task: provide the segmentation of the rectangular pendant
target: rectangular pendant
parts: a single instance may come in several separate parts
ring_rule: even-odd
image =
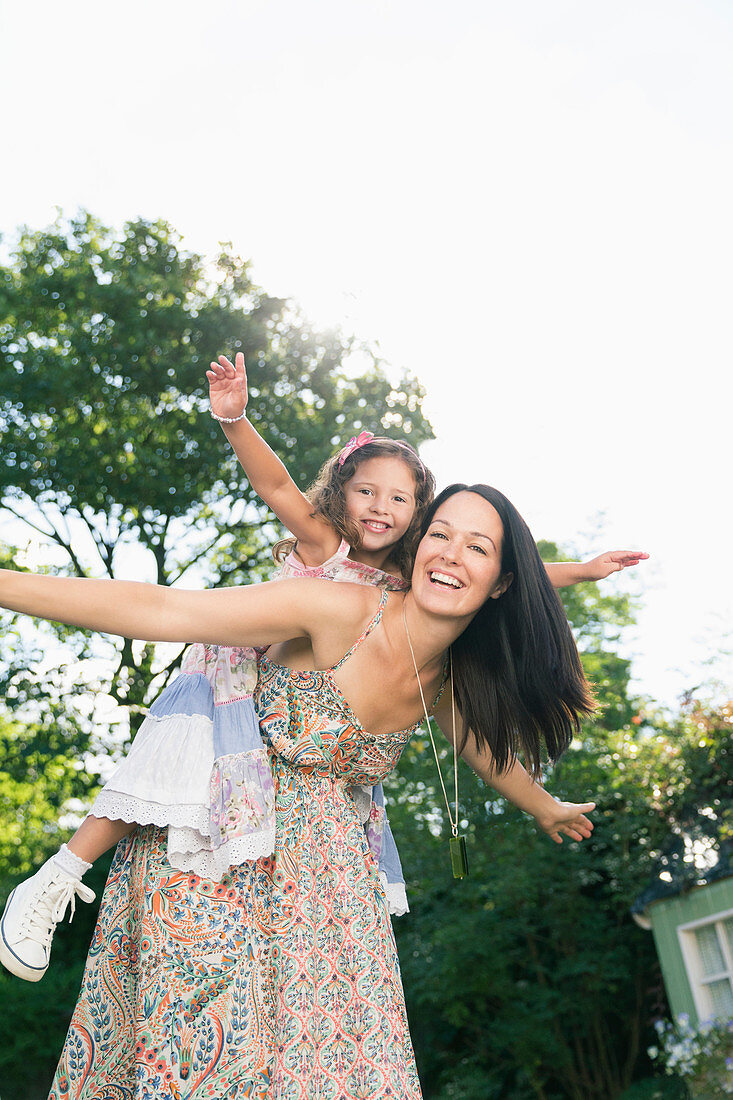
[[[461,835],[451,837],[449,841],[451,858],[452,869],[454,878],[461,879],[468,875],[468,865],[465,836]]]

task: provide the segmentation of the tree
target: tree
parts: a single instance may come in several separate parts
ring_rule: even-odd
[[[270,547],[280,532],[271,513],[259,502],[209,413],[204,369],[215,354],[245,351],[250,383],[250,417],[305,489],[334,447],[366,428],[420,443],[433,434],[421,411],[422,388],[410,377],[393,384],[372,352],[336,332],[315,332],[288,302],[270,297],[252,282],[247,265],[224,246],[213,265],[183,249],[176,233],[166,222],[133,221],[117,232],[85,212],[38,232],[22,231],[9,263],[0,269],[0,423],[3,463],[0,472],[0,513],[7,546],[0,545],[0,563],[83,576],[133,576],[162,584],[221,585],[259,579],[271,571]],[[96,722],[89,701],[97,690],[130,712],[134,730],[148,701],[176,670],[180,654],[169,649],[95,638],[61,626],[27,629],[21,617],[5,616],[0,681],[9,715],[0,717],[1,901],[15,882],[60,843],[59,815],[70,806],[81,809],[95,789],[94,750],[111,747],[109,715]],[[2,1039],[0,1074],[15,1096],[38,1096],[51,1075],[74,1002],[91,933],[94,910],[84,906],[71,927],[58,930],[52,969],[41,986],[30,986],[0,973],[0,992],[14,1022]],[[106,868],[101,860],[91,873],[92,886],[101,893]],[[357,378],[349,358],[358,352],[363,369]]]
[[[116,232],[86,212],[38,232],[22,231],[9,264],[0,270],[0,423],[4,461],[0,476],[0,514],[12,522],[16,542],[32,540],[28,554],[15,560],[82,576],[135,573],[160,584],[216,585],[260,578],[270,569],[269,549],[275,532],[273,518],[255,496],[208,412],[205,366],[216,353],[245,351],[250,381],[250,416],[304,488],[336,445],[366,427],[409,437],[417,445],[432,434],[419,406],[423,391],[412,378],[393,385],[372,353],[335,332],[316,333],[285,301],[268,296],[252,282],[247,264],[224,247],[213,265],[183,249],[176,233],[166,222],[133,221]],[[179,653],[156,665],[153,647],[108,641],[103,653],[115,671],[95,678],[115,701],[130,708],[134,729],[144,706],[177,667]],[[6,697],[12,706],[28,703],[27,656],[20,638],[5,672]],[[78,631],[53,628],[77,663],[104,650]],[[51,672],[48,695],[67,698],[72,689],[68,677]],[[349,355],[357,349],[366,357],[366,368],[357,379],[347,369]]]

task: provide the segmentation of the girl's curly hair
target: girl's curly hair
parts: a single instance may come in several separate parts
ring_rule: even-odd
[[[344,486],[355,474],[362,462],[374,457],[393,457],[402,460],[412,473],[415,483],[415,509],[409,528],[398,542],[390,548],[389,560],[400,570],[403,577],[409,580],[425,514],[433,500],[435,491],[435,480],[431,472],[425,467],[414,448],[404,440],[396,440],[385,437],[376,437],[348,455],[343,463],[339,464],[340,451],[326,461],[306,494],[313,505],[313,516],[322,516],[353,549],[359,549],[362,541],[359,526],[348,516]],[[296,539],[288,538],[277,543],[273,550],[275,561],[280,563],[296,545]]]

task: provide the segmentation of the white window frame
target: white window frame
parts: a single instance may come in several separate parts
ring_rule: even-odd
[[[696,1011],[699,1021],[710,1019],[713,1015],[712,1003],[707,987],[712,982],[728,978],[733,988],[733,953],[722,923],[733,917],[733,908],[709,916],[678,926],[677,931],[681,951],[692,992]],[[718,940],[727,969],[712,975],[704,975],[695,933],[704,926],[715,925]]]

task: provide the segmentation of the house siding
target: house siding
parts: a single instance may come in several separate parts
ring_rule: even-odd
[[[657,901],[648,907],[647,915],[651,921],[657,953],[660,961],[664,981],[673,1015],[688,1014],[694,1024],[699,1023],[695,1002],[683,955],[678,932],[679,927],[700,920],[733,910],[733,876],[694,889],[683,895]]]

